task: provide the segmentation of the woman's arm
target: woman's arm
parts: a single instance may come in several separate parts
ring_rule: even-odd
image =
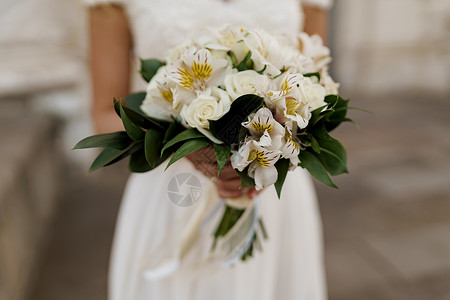
[[[325,45],[327,41],[328,15],[328,11],[320,7],[308,5],[302,5],[304,16],[304,31],[310,35],[317,34],[321,36]]]
[[[123,130],[121,120],[115,114],[113,107],[113,97],[119,98],[124,97],[129,93],[130,71],[130,59],[131,37],[126,17],[124,11],[121,7],[113,5],[101,5],[90,8],[89,12],[90,26],[90,51],[93,100],[92,107],[92,115],[97,133],[104,133]]]

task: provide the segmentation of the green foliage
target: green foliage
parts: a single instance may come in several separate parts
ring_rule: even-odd
[[[346,117],[349,100],[345,100],[337,95],[328,95],[325,99],[326,105],[318,108],[312,112],[312,116],[306,129],[301,132],[298,137],[306,147],[299,153],[300,166],[307,169],[312,175],[329,186],[336,187],[330,177],[344,173],[348,173],[346,153],[345,149],[340,142],[329,135],[329,131],[333,130],[343,122],[352,121]]]
[[[204,138],[204,135],[200,133],[197,129],[193,128],[183,131],[170,140],[166,143],[165,144],[161,150],[161,154],[165,152],[168,148],[182,141],[190,140],[191,139]]]
[[[304,77],[317,77],[318,81],[319,79],[319,82],[321,77],[319,72],[313,72],[315,73],[311,73],[303,74]]]
[[[249,51],[248,52],[244,58],[237,66],[238,71],[252,70],[253,68],[253,63],[254,65],[252,58],[251,60],[252,53],[253,52]]]
[[[277,180],[274,185],[278,196],[280,199],[282,187],[284,183],[287,173],[289,169],[290,160],[288,159],[279,159],[275,164],[278,174]]]
[[[140,59],[141,65],[140,73],[144,80],[148,82],[150,81],[157,72],[160,67],[164,65],[164,62],[161,61],[156,59]]]
[[[346,117],[347,112],[349,100],[346,100],[337,95],[328,95],[324,100],[329,104],[329,108],[335,112],[324,120],[324,124],[327,130],[327,131],[331,131],[341,124],[343,122],[347,122],[352,120]]]
[[[210,130],[213,136],[222,141],[227,145],[231,145],[239,142],[239,135],[242,127],[241,123],[246,120],[251,113],[262,107],[264,100],[259,96],[251,94],[247,94],[239,97],[232,103],[229,111],[223,116],[219,120],[209,121],[210,125]]]
[[[236,171],[240,177],[241,181],[240,189],[241,188],[248,186],[254,186],[256,185],[254,179],[249,176],[248,173],[248,168],[247,168],[242,171],[236,170]]]
[[[178,160],[191,153],[207,146],[210,144],[209,140],[208,140],[204,138],[199,138],[195,139],[191,139],[184,142],[173,155],[166,167],[166,169],[171,165]]]
[[[309,151],[301,151],[299,155],[300,162],[300,166],[306,169],[310,172],[312,176],[331,187],[338,188],[333,182],[329,176],[326,168],[316,156]]]
[[[145,141],[144,145],[145,149],[145,157],[150,166],[155,167],[156,162],[160,156],[160,153],[162,146],[164,134],[162,131],[155,129],[148,129],[145,135]]]
[[[128,135],[123,131],[119,132],[116,132],[104,134],[100,134],[88,137],[82,140],[75,145],[73,149],[80,149],[100,147],[107,147],[119,150],[122,150],[128,147],[132,142]]]
[[[92,172],[101,168],[102,167],[110,165],[121,160],[127,156],[133,153],[139,149],[139,146],[135,143],[134,142],[131,144],[126,148],[122,150],[115,149],[111,148],[105,148],[97,157],[92,164],[89,169],[89,172]]]
[[[153,169],[153,167],[147,162],[145,153],[144,149],[140,149],[140,150],[135,152],[130,155],[130,159],[128,168],[130,172],[141,173],[147,172]]]
[[[142,115],[145,115],[143,111],[140,108],[141,105],[145,99],[146,95],[146,92],[139,92],[137,93],[131,94],[124,98],[123,100],[128,108]]]
[[[129,118],[124,109],[123,106],[120,106],[120,115],[126,132],[130,138],[136,141],[142,140],[145,136],[145,132]]]
[[[231,147],[227,145],[221,144],[216,144],[214,143],[213,145],[214,151],[216,158],[218,166],[218,175],[220,175],[221,171],[227,162],[227,161],[230,156],[231,151]]]

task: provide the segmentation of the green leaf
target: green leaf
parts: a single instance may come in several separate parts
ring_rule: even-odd
[[[131,154],[128,168],[130,172],[141,173],[149,171],[153,169],[153,167],[147,162],[144,149],[140,149],[142,150],[137,151],[132,154]]]
[[[161,131],[154,129],[148,129],[145,135],[145,156],[147,160],[148,163],[153,167],[155,167],[156,162],[159,157],[160,157],[160,153],[162,146],[164,135]]]
[[[325,98],[326,102],[331,104],[334,109],[334,113],[326,120],[325,125],[327,130],[330,131],[334,129],[346,120],[346,115],[347,113],[349,100],[346,100],[336,95],[330,95]],[[334,100],[334,105],[333,103]]]
[[[120,108],[121,104],[119,100],[117,100],[114,96],[113,101],[114,109],[118,117],[122,117],[120,115]]]
[[[237,66],[238,71],[242,71],[246,70],[251,69],[253,65],[253,61],[251,59],[252,53],[253,52],[249,51],[248,52],[242,61]]]
[[[311,117],[308,123],[308,127],[313,127],[317,122],[321,120],[324,116],[322,113],[324,108],[328,106],[329,105],[324,105],[316,109],[311,112]]]
[[[171,122],[165,133],[163,143],[166,143],[176,136],[179,132],[181,130],[179,129],[184,130],[184,127],[183,127],[176,122],[173,122],[172,124]]]
[[[279,159],[275,164],[278,174],[277,180],[274,185],[278,196],[280,199],[282,187],[284,183],[287,173],[289,169],[290,160],[288,159]]]
[[[329,135],[328,131],[325,127],[323,123],[320,123],[315,126],[311,133],[319,142],[319,144],[321,144],[320,141],[323,140],[336,141],[336,139],[335,139]]]
[[[137,112],[125,106],[121,106],[125,112],[127,116],[134,124],[138,126],[146,129],[153,128],[158,128],[162,129],[167,126],[168,123],[148,117]]]
[[[248,173],[248,167],[241,172],[238,170],[236,170],[236,171],[240,177],[241,181],[240,189],[241,188],[249,186],[254,186],[256,185],[254,179],[249,176]]]
[[[239,142],[239,134],[242,127],[241,123],[246,120],[251,113],[258,109],[262,107],[264,100],[260,97],[256,95],[251,94],[247,94],[239,97],[232,103],[229,111],[223,116],[218,120],[213,121],[209,121],[210,125],[210,130],[213,136],[222,141],[226,144],[231,146],[231,145]]]
[[[116,163],[137,151],[138,151],[144,147],[144,143],[142,142],[133,142],[124,152],[113,160],[106,164],[105,166],[108,166]]]
[[[196,129],[195,128],[191,128],[181,132],[169,141],[164,145],[161,151],[161,154],[167,149],[172,146],[182,141],[198,138],[201,138],[206,137]]]
[[[238,68],[237,67],[238,64],[237,59],[233,51],[228,51],[227,53],[230,58],[231,61],[234,68]]]
[[[320,155],[322,158],[325,166],[330,174],[334,176],[344,173],[348,173],[347,166],[346,152],[345,149],[339,141],[335,140],[333,141],[328,140],[324,141],[319,141],[321,151]]]
[[[311,147],[316,153],[320,153],[321,149],[320,150],[320,146],[317,140],[317,139],[313,138],[315,137],[311,135],[309,136],[311,140]]]
[[[144,80],[148,82],[150,81],[157,72],[160,67],[164,65],[164,62],[161,61],[156,59],[140,59],[141,65],[140,73]]]
[[[156,160],[154,168],[158,167],[161,164],[167,160],[172,154],[171,152],[165,152]]]
[[[231,151],[231,147],[227,145],[221,144],[216,144],[214,143],[213,145],[214,151],[216,158],[218,166],[218,175],[220,175],[221,171],[227,162],[227,161],[230,156]]]
[[[97,157],[92,164],[89,169],[89,172],[92,172],[101,168],[102,167],[106,166],[118,161],[123,158],[127,156],[130,152],[131,149],[133,149],[134,144],[131,144],[130,146],[125,149],[121,150],[110,148],[105,148]]]
[[[140,114],[145,115],[145,114],[141,109],[140,107],[146,96],[146,92],[140,92],[132,94],[131,94],[124,98],[123,100],[128,108]]]
[[[317,77],[320,82],[320,77],[321,79],[319,72],[315,72],[313,73],[307,73],[302,75],[305,77]]]
[[[145,132],[131,121],[125,112],[124,107],[120,105],[120,115],[124,126],[127,133],[130,138],[136,141],[141,140],[145,137]]]
[[[195,139],[187,140],[174,154],[166,167],[166,169],[175,162],[185,156],[193,152],[203,148],[209,145],[210,143],[209,141],[203,138],[198,138],[200,139]]]
[[[331,187],[338,188],[333,182],[329,176],[326,168],[316,156],[306,150],[303,151],[300,151],[299,157],[300,161],[300,166],[308,170],[312,176]]]
[[[111,133],[94,135],[89,137],[85,138],[76,144],[73,149],[80,149],[100,147],[107,147],[116,149],[121,150],[126,148],[133,142],[128,136],[124,130],[119,132],[115,132]]]

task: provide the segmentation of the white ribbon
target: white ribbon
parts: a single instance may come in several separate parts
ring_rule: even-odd
[[[145,279],[149,281],[155,281],[163,279],[177,272],[183,264],[186,257],[198,240],[203,228],[217,225],[210,223],[217,215],[225,205],[240,209],[245,209],[245,211],[233,228],[223,237],[218,239],[215,249],[211,253],[202,263],[207,264],[218,264],[227,267],[234,265],[248,249],[251,245],[252,239],[258,225],[259,200],[257,195],[252,201],[245,196],[238,199],[228,199],[224,200],[219,198],[214,183],[208,189],[206,197],[202,197],[204,201],[199,201],[199,206],[186,224],[179,239],[174,241],[172,236],[183,224],[174,225],[168,232],[165,238],[156,249],[154,253],[146,258],[151,260],[155,263],[146,263],[142,274]],[[167,258],[162,257],[170,251],[172,254]]]

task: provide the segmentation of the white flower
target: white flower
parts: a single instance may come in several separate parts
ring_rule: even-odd
[[[317,77],[306,77],[300,82],[299,91],[302,98],[302,102],[307,105],[309,111],[312,111],[326,104],[324,100],[326,93],[326,89],[321,85],[317,81]]]
[[[226,59],[214,57],[211,51],[202,48],[194,53],[190,53],[170,66],[170,74],[171,78],[176,84],[173,91],[174,99],[174,106],[176,107],[189,104],[200,94],[204,92],[211,87],[216,87],[222,84],[225,75],[227,71],[228,62]]]
[[[294,169],[298,164],[300,162],[298,156],[300,152],[300,146],[295,134],[297,130],[297,127],[293,127],[294,133],[293,135],[292,132],[288,125],[287,127],[286,125],[286,133],[283,140],[284,144],[281,150],[282,152],[282,157],[285,158],[290,159],[291,165],[292,165],[291,169]]]
[[[158,119],[171,121],[171,116],[178,116],[180,111],[173,107],[173,88],[175,87],[175,83],[169,80],[167,72],[167,67],[163,66],[157,72],[147,86],[147,92],[146,97],[143,102],[141,106],[141,110],[149,116]]]
[[[219,88],[212,88],[206,92],[201,94],[188,105],[183,105],[181,112],[181,116],[186,124],[191,127],[209,129],[209,124],[208,120],[217,120],[229,111],[231,102],[227,93]]]
[[[228,64],[227,60],[213,57],[210,51],[206,49],[200,49],[194,53],[186,56],[174,64],[171,74],[174,81],[180,86],[188,90],[195,91],[202,91],[211,86],[216,86],[218,77],[220,77],[220,73],[225,70]]]
[[[328,95],[337,95],[340,84],[335,82],[334,81],[328,73],[328,69],[329,68],[325,67],[321,70],[321,76],[320,83],[325,87],[327,96]]]
[[[296,122],[299,128],[305,128],[308,124],[308,122],[311,117],[311,112],[315,109],[326,104],[324,101],[326,91],[324,87],[318,83],[316,77],[304,77],[300,74],[287,74],[280,77],[281,83],[275,81],[276,89],[269,91],[266,95],[266,102],[268,106],[276,111],[275,118],[281,122],[292,121]]]
[[[242,126],[248,129],[253,139],[256,139],[260,145],[268,149],[274,150],[279,150],[282,145],[282,139],[284,134],[284,130],[283,126],[276,121],[273,117],[272,113],[269,109],[264,107],[259,109],[247,122],[243,122]]]
[[[315,34],[311,36],[303,32],[298,35],[299,41],[299,46],[300,52],[304,55],[312,58],[314,62],[315,66],[315,71],[317,71],[323,67],[331,62],[330,51],[328,47],[324,46],[321,38],[319,35]]]
[[[304,128],[308,125],[308,121],[310,117],[307,110],[302,109],[302,98],[299,89],[300,85],[304,78],[301,74],[292,74],[286,73],[286,75],[282,76],[275,82],[276,89],[268,92],[266,102],[270,108],[272,108],[276,110],[275,118],[281,122],[294,121],[300,128]]]
[[[245,28],[227,25],[220,28],[209,28],[210,33],[213,35],[213,40],[205,45],[206,48],[216,50],[222,50],[226,52],[232,51],[236,58],[240,62],[245,57],[249,50],[245,43],[243,41],[244,36],[248,32],[244,29]]]
[[[166,62],[169,66],[170,65],[180,60],[189,55],[191,55],[200,49],[201,47],[191,40],[188,40],[183,43],[175,47],[169,51],[169,53],[166,58]]]
[[[254,178],[256,186],[256,190],[260,190],[275,183],[277,179],[278,175],[276,168],[274,165],[281,155],[281,150],[269,150],[263,147],[255,140],[249,139],[238,149],[238,151],[233,153],[231,157],[231,163],[234,168],[243,171],[248,165],[248,175],[253,178]]]
[[[232,100],[234,100],[243,95],[248,94],[253,94],[263,96],[266,92],[269,86],[270,80],[265,76],[261,75],[256,72],[252,70],[248,70],[240,72],[235,72],[228,74],[225,78],[225,85],[227,93],[229,94]]]

